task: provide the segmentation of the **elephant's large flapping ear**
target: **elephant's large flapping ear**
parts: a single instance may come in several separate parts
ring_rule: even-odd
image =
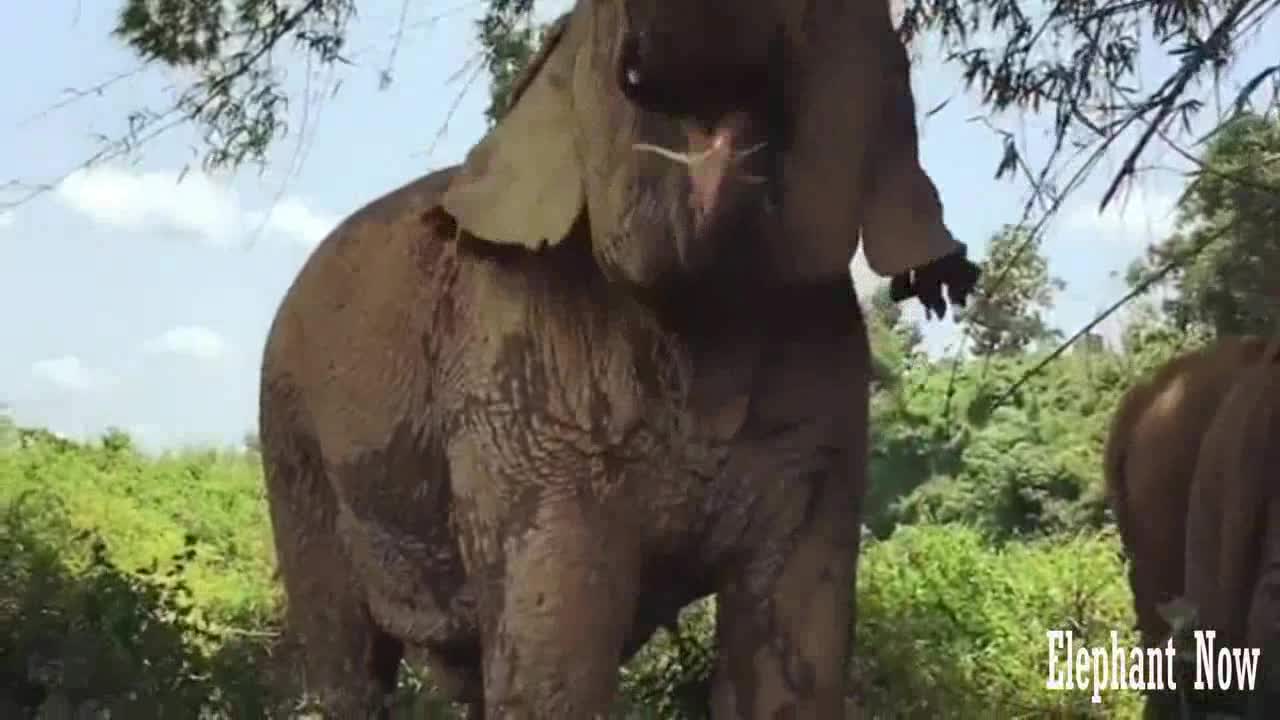
[[[463,231],[488,242],[522,246],[534,250],[557,243],[567,236],[586,204],[575,140],[575,125],[572,115],[571,80],[579,35],[569,13],[550,26],[542,48],[513,88],[506,112],[486,137],[473,147],[441,200],[444,210],[454,217]]]

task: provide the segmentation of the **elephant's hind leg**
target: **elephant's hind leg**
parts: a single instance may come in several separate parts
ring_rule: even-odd
[[[394,687],[403,650],[401,643],[380,630],[374,623],[355,582],[335,528],[337,502],[321,464],[318,445],[310,435],[294,432],[279,432],[264,413],[263,432],[264,466],[278,561],[287,597],[287,627],[301,643],[304,659],[306,690],[318,696],[327,716],[337,718],[386,717],[385,700]]]

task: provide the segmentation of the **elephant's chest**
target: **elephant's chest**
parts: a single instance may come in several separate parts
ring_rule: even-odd
[[[520,333],[498,341],[485,363],[476,363],[449,420],[447,450],[455,509],[468,566],[475,568],[502,560],[505,536],[519,536],[545,506],[567,500],[587,510],[590,523],[600,523],[599,531],[622,535],[644,555],[681,552],[692,544],[715,479],[720,475],[748,410],[752,376],[757,364],[759,341],[720,344],[705,353],[668,337],[611,324],[534,340]]]
[[[526,303],[519,311],[479,322],[466,343],[467,352],[446,421],[450,436],[488,458],[489,470],[516,479],[576,482],[618,480],[644,475],[712,472],[745,419],[762,343],[757,334],[691,339],[664,332],[645,314],[628,307],[612,307],[608,312]]]
[[[552,283],[492,273],[476,278],[476,314],[453,341],[441,382],[449,400],[441,405],[455,513],[471,568],[502,559],[504,537],[519,536],[543,508],[568,501],[582,509],[593,534],[616,532],[636,541],[642,555],[689,552],[719,506],[737,501],[749,515],[749,493],[725,478],[727,465],[743,443],[743,430],[754,422],[756,432],[804,440],[789,427],[822,427],[810,444],[849,442],[830,433],[858,402],[847,390],[853,372],[865,372],[866,362],[853,357],[860,328],[825,305],[798,329],[788,327],[777,310],[757,322],[703,323],[675,332],[637,304],[592,291],[557,290]],[[789,446],[755,464],[786,471],[811,451]]]
[[[610,379],[588,372],[551,376],[530,372],[491,393],[470,396],[451,424],[450,454],[455,467],[455,490],[465,489],[468,478],[495,483],[517,495],[535,488],[570,488],[602,499],[615,495],[644,496],[649,504],[670,505],[690,503],[690,487],[717,475],[749,406],[749,392],[707,387],[702,393],[690,392],[688,385],[642,383],[633,368]]]

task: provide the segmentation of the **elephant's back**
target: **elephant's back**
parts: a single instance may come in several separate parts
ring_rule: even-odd
[[[281,302],[268,335],[262,367],[263,402],[269,402],[269,386],[287,381],[315,423],[332,425],[316,432],[358,444],[387,437],[384,420],[406,417],[412,408],[394,406],[421,398],[428,382],[423,343],[440,317],[440,305],[449,301],[449,287],[458,272],[455,246],[438,217],[431,213],[456,169],[451,167],[423,176],[371,202],[350,215],[332,231],[305,262]]]
[[[371,310],[370,303],[385,301],[388,294],[408,291],[416,273],[429,270],[447,255],[448,239],[440,236],[427,211],[437,206],[457,167],[449,167],[418,178],[373,200],[350,214],[320,243],[302,266],[282,301],[276,317],[277,326],[289,315],[317,314],[322,309],[341,312],[349,308],[360,311]],[[273,336],[288,331],[284,328],[273,328]]]
[[[1153,454],[1168,455],[1171,450],[1181,449],[1194,453],[1215,412],[1230,388],[1243,369],[1259,360],[1266,345],[1266,339],[1248,336],[1229,336],[1170,360],[1145,383],[1138,384],[1128,393],[1124,403],[1131,405],[1134,424],[1130,447],[1137,445]],[[1184,467],[1189,472],[1194,463]]]
[[[1201,442],[1218,407],[1242,369],[1260,359],[1266,344],[1265,339],[1233,335],[1167,361],[1146,379],[1134,384],[1122,397],[1113,418],[1105,452],[1107,490],[1115,506],[1123,507],[1131,517],[1116,517],[1122,525],[1140,525],[1182,519],[1186,510],[1186,502]]]

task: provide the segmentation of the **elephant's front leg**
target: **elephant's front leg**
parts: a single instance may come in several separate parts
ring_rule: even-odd
[[[509,528],[504,536],[504,571],[489,589],[491,594],[484,633],[484,676],[486,718],[502,720],[560,718],[567,720],[593,720],[606,717],[614,695],[624,636],[633,616],[635,584],[630,552],[604,520],[596,503],[578,496],[546,493],[532,501],[525,527]]]
[[[791,531],[768,540],[719,592],[717,625],[719,660],[713,689],[712,716],[715,720],[832,720],[844,717],[846,663],[851,642],[859,526],[853,487],[833,487],[833,483],[811,482],[784,481],[795,495],[811,494],[795,510],[808,516]]]

